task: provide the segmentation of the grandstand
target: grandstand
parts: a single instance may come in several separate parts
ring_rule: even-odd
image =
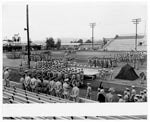
[[[73,103],[73,101],[66,99],[61,98],[46,94],[42,93],[37,93],[24,90],[19,88],[13,87],[4,87],[3,90],[3,103],[11,104],[14,103],[12,104],[23,103],[21,104],[26,103]],[[81,98],[80,96],[79,101],[81,103],[96,103],[96,101],[90,100],[85,98]]]
[[[111,51],[130,51],[135,50],[135,36],[129,35],[118,35],[118,36],[111,40],[110,41],[109,43],[104,46],[104,50]],[[144,35],[138,35],[137,40],[137,51],[145,51],[147,50],[147,46],[146,39]]]

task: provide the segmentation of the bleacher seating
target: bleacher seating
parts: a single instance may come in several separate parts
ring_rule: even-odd
[[[113,40],[108,44],[106,45],[108,46],[103,47],[108,51],[128,51],[135,50],[135,38],[128,38],[128,37],[127,35],[125,39],[125,37],[123,38],[119,37]],[[146,41],[144,37],[142,38],[137,39],[137,49],[139,51],[146,51]],[[138,45],[140,43],[138,42],[143,42],[143,44],[142,45]]]
[[[4,87],[3,90],[3,102],[6,103],[73,103],[73,101],[61,98],[46,94],[42,93],[37,93],[24,90],[19,88],[13,87]],[[88,103],[92,103],[96,102],[96,101],[85,99],[87,98],[79,98],[79,100],[80,102],[85,103],[86,101],[86,103],[90,102]]]

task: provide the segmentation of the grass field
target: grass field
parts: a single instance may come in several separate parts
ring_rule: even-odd
[[[144,84],[140,84],[140,80],[131,81],[123,80],[113,79],[115,80],[108,80],[110,79],[103,81],[103,85],[106,91],[107,91],[108,88],[113,87],[115,88],[117,93],[123,93],[123,89],[124,91],[126,87],[130,87],[129,88],[133,85],[135,86],[137,91],[139,92],[139,91],[144,89],[147,88],[147,82],[146,80]],[[96,57],[111,56],[119,52],[89,52],[81,51],[71,55],[74,57],[75,57],[77,62],[80,63],[87,63],[87,61],[88,57],[98,56]],[[20,67],[21,62],[25,62],[23,60],[19,59],[7,59],[6,55],[4,53],[3,56],[3,66],[16,67]],[[92,81],[93,80],[84,81],[84,83],[87,84],[87,82],[90,82],[92,86],[93,92],[92,99],[95,100],[96,100],[97,89],[100,83],[100,79],[97,79]],[[138,75],[139,75],[139,73],[143,71],[146,72],[147,70],[147,63],[146,63],[142,66],[140,66],[139,70],[135,70]],[[55,57],[62,57],[64,56],[64,52],[62,51],[53,51],[52,54]],[[123,65],[125,65],[125,63],[120,63],[118,67],[114,68],[114,72],[113,76],[115,77],[118,73]],[[12,73],[11,76],[14,81],[17,82],[19,81],[19,77],[17,71],[16,71]],[[86,91],[86,85],[84,87],[80,88],[80,95],[81,97],[85,97]],[[31,62],[31,65],[34,65],[34,62]],[[122,51],[121,53],[123,53]]]

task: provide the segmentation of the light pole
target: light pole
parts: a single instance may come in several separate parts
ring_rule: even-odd
[[[92,28],[92,49],[94,49],[94,44],[93,46],[94,40],[94,28],[96,25],[96,23],[90,23],[90,27]]]
[[[135,51],[137,51],[137,35],[138,37],[137,32],[137,26],[139,23],[140,21],[141,23],[141,18],[136,18],[138,19],[132,19],[133,24],[137,25],[136,26],[136,30],[135,41]]]
[[[141,23],[141,18],[136,18],[138,19],[132,19],[133,24],[137,25],[136,26],[136,30],[135,41],[135,52],[137,52],[137,35],[138,37],[137,32],[137,26],[139,23],[140,21]],[[138,63],[135,57],[134,65],[134,69],[136,67],[136,63]],[[138,69],[138,68],[137,67],[137,69]]]

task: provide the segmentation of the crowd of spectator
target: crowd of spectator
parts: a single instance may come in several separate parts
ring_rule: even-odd
[[[126,88],[126,91],[125,89],[123,94],[117,94],[114,88],[109,88],[108,92],[104,92],[106,91],[102,88],[98,88],[97,99],[99,102],[147,102],[147,90],[145,89],[140,91],[139,94],[137,92],[135,88],[135,86],[131,86],[131,88]]]

